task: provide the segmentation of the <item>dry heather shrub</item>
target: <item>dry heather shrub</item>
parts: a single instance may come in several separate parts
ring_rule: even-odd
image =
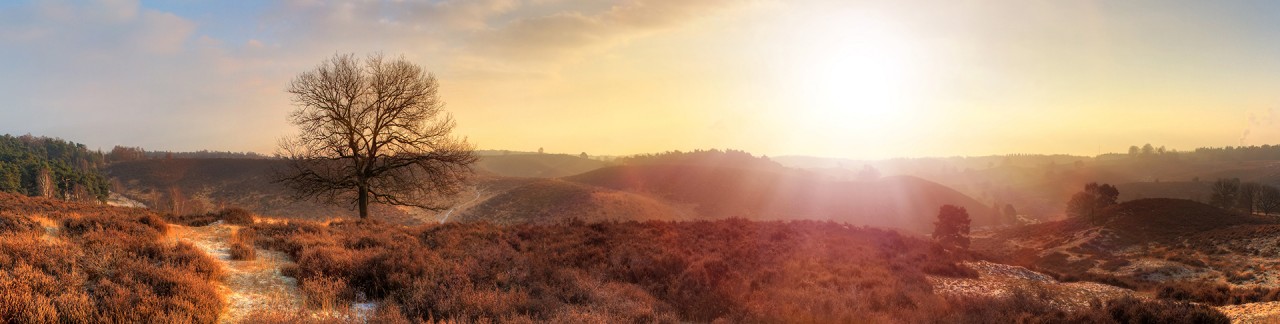
[[[230,255],[233,260],[251,260],[255,259],[256,255],[255,247],[254,243],[256,239],[256,231],[252,228],[247,227],[238,229],[231,239]]]
[[[222,210],[218,213],[219,219],[220,219],[229,224],[238,225],[245,225],[245,226],[254,224],[254,217],[253,213],[242,208],[234,207]]]
[[[158,322],[199,323],[216,322],[224,303],[214,283],[222,277],[223,270],[218,263],[189,243],[168,243],[161,237],[168,224],[148,211],[62,203],[51,200],[35,199],[40,209],[53,211],[50,215],[60,218],[63,229],[59,240],[42,240],[43,229],[24,226],[28,231],[21,233],[0,231],[0,321],[25,323]],[[13,215],[5,214],[4,219],[15,219]],[[18,204],[30,203],[17,198]]]
[[[255,249],[253,247],[241,242],[235,242],[231,244],[229,253],[232,260],[244,261],[249,260],[254,260],[256,257]]]
[[[304,278],[300,287],[306,298],[305,300],[308,307],[324,310],[330,310],[337,309],[345,300],[342,295],[347,291],[347,286],[346,282],[338,278],[324,277]]]
[[[10,213],[8,212],[0,212],[0,234],[13,233],[19,233],[34,232],[40,229],[41,225],[29,217]]]
[[[139,218],[138,222],[151,228],[159,233],[163,235],[168,232],[168,223],[160,217],[153,214],[148,214]]]

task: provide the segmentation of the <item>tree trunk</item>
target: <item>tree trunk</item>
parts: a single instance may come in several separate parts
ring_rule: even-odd
[[[360,218],[363,220],[368,218],[368,191],[366,187],[362,186],[358,188],[358,206]]]

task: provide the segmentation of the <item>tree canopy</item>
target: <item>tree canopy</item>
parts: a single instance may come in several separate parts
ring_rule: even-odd
[[[455,124],[439,97],[439,85],[435,77],[404,58],[388,59],[377,53],[362,60],[351,54],[333,56],[314,69],[298,75],[287,88],[296,107],[289,120],[300,129],[299,135],[281,140],[280,155],[290,161],[278,179],[295,192],[299,198],[314,198],[326,203],[355,206],[361,218],[367,218],[369,202],[442,210],[447,197],[461,191],[476,159],[472,145],[451,135]]]
[[[1117,204],[1119,193],[1118,188],[1109,184],[1087,183],[1082,191],[1077,193],[1069,200],[1066,211],[1069,216],[1081,218],[1096,222],[1101,216],[1101,211],[1107,207]]]
[[[43,196],[70,199],[104,201],[109,193],[109,181],[99,170],[105,163],[105,156],[101,152],[89,151],[85,145],[54,138],[25,135],[16,137],[8,134],[0,136],[0,191],[36,196]]]
[[[952,205],[942,205],[940,209],[932,237],[935,241],[945,246],[963,249],[968,249],[970,242],[970,228],[971,220],[965,208]]]

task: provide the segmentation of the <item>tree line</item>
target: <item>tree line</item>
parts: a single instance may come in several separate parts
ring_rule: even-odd
[[[204,150],[189,152],[163,151],[149,151],[139,147],[130,147],[116,145],[110,152],[106,154],[107,161],[112,162],[118,162],[157,159],[217,159],[221,158],[228,159],[268,159],[273,157],[253,152],[212,151]]]
[[[1280,188],[1253,182],[1243,182],[1237,178],[1230,179],[1219,179],[1212,184],[1209,204],[1224,209],[1233,209],[1251,214],[1258,212],[1265,214],[1270,214],[1274,212],[1280,212]]]
[[[1148,143],[1141,146],[1134,145],[1129,147],[1127,156],[1131,158],[1153,158],[1178,159],[1183,158],[1206,161],[1240,161],[1263,160],[1280,160],[1280,145],[1206,147],[1202,147],[1189,152],[1180,152],[1175,149],[1167,149],[1163,146],[1155,146]]]
[[[622,164],[637,165],[692,165],[715,166],[730,166],[742,168],[776,169],[783,166],[765,156],[757,157],[746,151],[730,149],[724,150],[715,149],[705,150],[698,149],[690,152],[684,152],[679,150],[653,154],[641,154],[619,158],[615,161]]]
[[[105,156],[101,152],[88,150],[85,145],[56,138],[28,136],[14,136],[6,134],[0,137],[0,191],[36,196],[61,198],[72,200],[105,200],[109,193],[109,182],[99,169],[106,164]]]

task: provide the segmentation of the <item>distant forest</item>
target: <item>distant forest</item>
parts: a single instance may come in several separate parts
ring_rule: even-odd
[[[784,167],[777,162],[771,160],[766,156],[757,157],[745,151],[729,149],[723,151],[716,149],[709,150],[697,150],[689,152],[675,151],[653,154],[643,154],[617,158],[615,162],[632,165],[691,165],[714,166],[727,166],[752,169],[780,169]]]
[[[238,159],[269,159],[273,157],[253,152],[245,152],[213,151],[205,150],[190,152],[156,151],[148,151],[139,147],[135,147],[115,146],[107,156],[108,161],[115,162],[131,161],[153,159],[215,159],[219,158]]]
[[[85,145],[54,138],[25,135],[16,137],[8,134],[0,137],[0,191],[23,194],[31,196],[53,197],[72,200],[105,200],[109,192],[109,181],[100,171],[107,161],[102,153],[88,150]]]
[[[153,159],[218,158],[267,159],[271,157],[251,152],[222,152],[205,150],[194,152],[149,151],[136,147],[115,146],[109,153],[88,149],[85,145],[55,138],[28,135],[16,136],[7,134],[0,137],[0,191],[35,196],[84,201],[92,200],[105,201],[109,196],[110,182],[102,171],[107,163]]]
[[[1163,146],[1156,147],[1149,143],[1141,146],[1136,145],[1129,147],[1127,154],[1104,154],[1098,158],[1103,159],[1133,158],[1144,159],[1187,160],[1210,161],[1246,161],[1269,160],[1280,160],[1280,145],[1242,146],[1202,147],[1189,152],[1182,152],[1171,149],[1167,149]]]

